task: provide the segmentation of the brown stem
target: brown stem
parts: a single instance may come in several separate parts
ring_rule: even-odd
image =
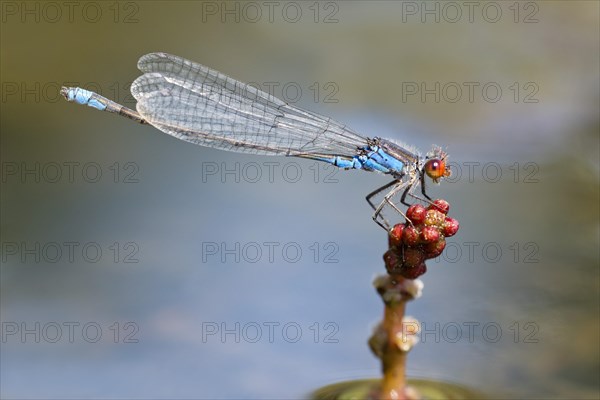
[[[381,358],[383,371],[382,392],[383,398],[388,399],[401,399],[406,385],[406,358],[407,352],[399,348],[397,344],[397,338],[403,333],[402,321],[405,312],[406,300],[395,303],[386,303],[384,313],[383,328],[386,332],[387,342]]]
[[[371,349],[382,362],[383,378],[380,390],[377,394],[377,398],[398,400],[418,398],[418,394],[409,389],[406,384],[406,363],[407,353],[414,344],[416,339],[414,335],[418,329],[416,322],[405,319],[406,302],[413,299],[415,294],[409,287],[414,286],[413,281],[402,278],[387,276],[376,279],[375,285],[385,304],[383,320],[376,329],[370,341]]]

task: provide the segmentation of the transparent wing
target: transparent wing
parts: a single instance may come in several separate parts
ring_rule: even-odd
[[[180,57],[164,53],[151,53],[141,57],[137,66],[144,74],[135,80],[130,89],[137,102],[137,111],[151,124],[162,131],[183,140],[196,144],[225,150],[261,154],[301,156],[314,154],[351,156],[356,154],[356,148],[366,146],[366,139],[334,120],[288,104],[268,94],[211,69]]]

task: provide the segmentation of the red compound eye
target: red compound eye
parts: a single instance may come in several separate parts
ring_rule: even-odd
[[[438,182],[440,178],[445,177],[449,177],[451,173],[449,168],[446,167],[446,163],[444,159],[429,159],[425,164],[425,172],[434,182]]]

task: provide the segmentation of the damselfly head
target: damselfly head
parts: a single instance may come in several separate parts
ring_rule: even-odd
[[[446,163],[448,156],[440,147],[434,146],[433,150],[427,154],[426,160],[424,167],[425,174],[431,178],[437,184],[441,178],[446,178],[451,176],[451,172],[449,166],[446,165]]]

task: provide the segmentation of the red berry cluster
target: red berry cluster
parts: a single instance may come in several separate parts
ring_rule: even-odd
[[[408,279],[415,279],[426,272],[425,260],[439,256],[443,251],[446,245],[445,238],[455,235],[459,228],[459,224],[457,220],[446,216],[450,207],[448,202],[438,198],[427,208],[419,204],[411,205],[406,212],[407,222],[395,225],[389,232],[389,249],[384,255],[387,272],[391,275],[399,275]]]

